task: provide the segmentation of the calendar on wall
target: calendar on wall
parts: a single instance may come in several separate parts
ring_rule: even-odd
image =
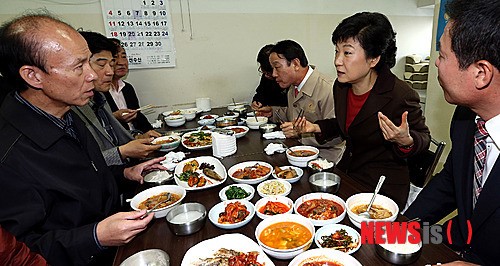
[[[168,0],[101,0],[101,3],[107,36],[121,40],[128,57],[130,69],[167,67],[175,67],[175,49],[173,39],[173,32],[170,15]]]

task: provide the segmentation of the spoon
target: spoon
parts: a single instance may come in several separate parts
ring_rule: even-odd
[[[153,208],[147,210],[146,213],[139,218],[140,219],[142,220],[143,219],[146,217],[157,208],[160,204],[170,201],[171,197],[171,194],[169,193],[167,193],[167,197],[166,199],[159,202],[155,205],[154,204]]]
[[[385,180],[385,176],[384,175],[380,176],[380,177],[376,187],[373,195],[370,201],[366,211],[358,214],[358,215],[363,217],[367,219],[370,219],[371,217],[369,213],[376,196],[378,193],[382,185]]]

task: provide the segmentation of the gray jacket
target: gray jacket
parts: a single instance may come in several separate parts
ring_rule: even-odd
[[[122,165],[128,162],[122,159],[117,147],[105,130],[100,121],[97,117],[92,108],[95,103],[92,99],[88,104],[80,107],[71,107],[80,117],[85,123],[87,127],[97,142],[102,152],[108,166],[113,165]],[[132,135],[127,131],[113,115],[108,103],[106,103],[100,108],[104,108],[106,114],[118,140],[118,146],[123,145],[134,139]],[[96,92],[95,98],[99,94],[104,98],[103,94],[99,92]]]

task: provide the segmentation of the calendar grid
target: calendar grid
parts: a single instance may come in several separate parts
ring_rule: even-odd
[[[101,6],[105,23],[106,35],[109,37],[120,39],[128,55],[129,65],[130,69],[167,67],[175,67],[175,49],[173,39],[173,30],[171,26],[171,19],[169,9],[169,5],[167,0],[101,0]]]

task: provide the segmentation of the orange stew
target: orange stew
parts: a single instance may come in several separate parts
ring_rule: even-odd
[[[283,203],[279,202],[275,202],[269,201],[263,206],[259,209],[259,212],[268,215],[272,215],[281,214],[285,213],[290,210],[290,207]]]
[[[313,219],[318,220],[326,220],[330,219],[335,218],[342,214],[344,210],[342,206],[332,200],[324,199],[314,199],[303,202],[298,208],[297,212],[303,216]]]
[[[228,204],[225,208],[225,211],[219,214],[218,222],[224,224],[232,224],[240,222],[244,220],[248,216],[250,212],[247,210],[246,206],[241,203],[238,200],[237,202],[233,202]]]
[[[291,249],[299,247],[305,244],[312,239],[312,234],[310,230],[303,225],[295,222],[278,222],[267,227],[260,233],[259,239],[262,243],[269,247],[276,249]]]
[[[306,150],[296,150],[289,152],[289,156],[290,155],[297,157],[305,157],[312,156],[316,154],[314,151]]]

